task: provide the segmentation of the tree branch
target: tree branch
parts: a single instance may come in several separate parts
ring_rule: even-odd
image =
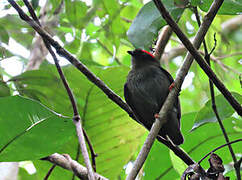
[[[76,161],[72,159],[71,158],[68,154],[61,155],[57,153],[55,153],[45,158],[41,159],[42,160],[46,160],[65,169],[72,171],[76,176],[83,180],[88,180],[88,173],[87,169]],[[95,179],[102,180],[108,180],[108,179],[96,173],[94,173]]]
[[[172,30],[169,26],[165,26],[165,28],[164,26],[158,37],[158,41],[157,41],[155,50],[154,55],[158,60],[160,60],[166,46],[172,34]]]

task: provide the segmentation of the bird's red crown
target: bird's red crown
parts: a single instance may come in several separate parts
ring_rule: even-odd
[[[143,50],[141,51],[148,54],[152,57],[155,58],[155,56],[151,53],[145,50]]]

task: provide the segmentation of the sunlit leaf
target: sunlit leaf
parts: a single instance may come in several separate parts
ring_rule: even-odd
[[[72,122],[71,118],[63,117],[48,109],[42,105],[38,102],[18,96],[13,96],[7,97],[0,98],[0,109],[1,107],[0,116],[0,160],[3,161],[19,161],[35,159],[39,159],[46,156],[59,151],[63,144],[67,143],[75,132],[74,126]]]

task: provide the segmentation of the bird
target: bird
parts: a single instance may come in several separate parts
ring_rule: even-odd
[[[136,49],[132,51],[127,51],[131,56],[131,69],[128,74],[126,82],[124,85],[124,94],[125,100],[132,110],[138,122],[143,125],[146,129],[150,130],[161,108],[165,101],[174,82],[172,76],[165,69],[161,67],[159,61],[155,58],[153,54],[145,50],[140,49]],[[177,97],[172,108],[168,113],[166,123],[162,127],[158,134],[157,139],[159,140],[160,137],[166,140],[170,140],[175,145],[179,145],[183,143],[184,139],[180,129],[180,125],[181,111],[179,98]]]

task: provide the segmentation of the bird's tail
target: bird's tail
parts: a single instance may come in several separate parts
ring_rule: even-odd
[[[178,145],[182,144],[184,141],[184,139],[180,129],[180,124],[178,119],[175,113],[173,115],[173,113],[169,115],[167,121],[161,129],[160,133],[158,134],[160,135],[166,139],[167,139],[166,136],[171,140],[173,144]]]
[[[182,144],[184,141],[184,139],[180,131],[180,130],[175,132],[171,132],[169,133],[168,131],[168,135],[169,139],[174,143],[172,144],[178,145]]]

